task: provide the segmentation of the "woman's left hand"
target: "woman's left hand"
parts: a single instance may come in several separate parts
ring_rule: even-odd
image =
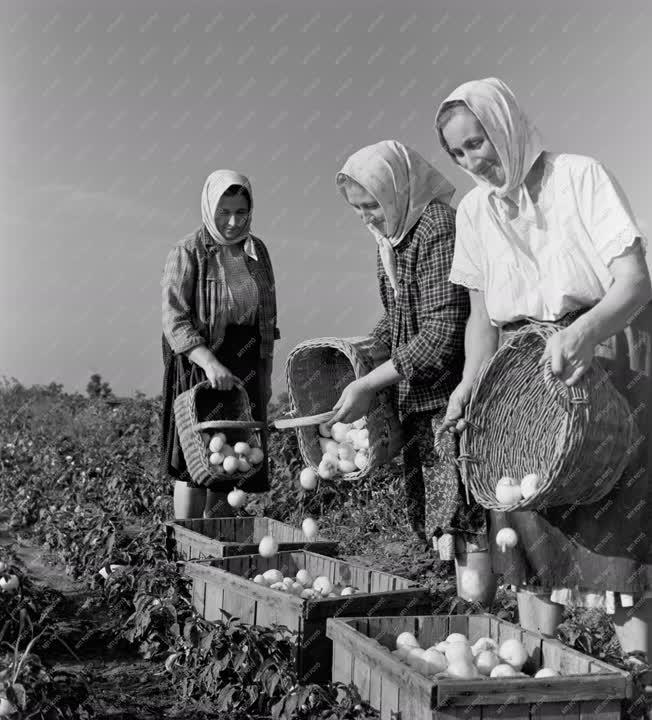
[[[563,381],[569,386],[576,384],[589,368],[594,356],[595,344],[583,333],[571,325],[559,331],[549,338],[540,360],[540,365],[550,358],[552,373]]]
[[[361,378],[349,384],[343,391],[333,410],[337,411],[335,416],[326,424],[330,427],[337,422],[350,423],[355,421],[367,415],[375,394],[375,390],[366,383],[365,378]]]

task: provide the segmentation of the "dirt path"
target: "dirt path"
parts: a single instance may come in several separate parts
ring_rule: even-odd
[[[73,672],[84,677],[88,685],[91,702],[96,713],[93,720],[185,720],[190,718],[194,720],[225,719],[226,715],[212,713],[198,704],[179,702],[179,692],[172,684],[162,664],[140,659],[120,645],[108,650],[106,641],[100,637],[96,643],[91,636],[81,644],[55,642],[46,651],[36,652],[53,670]],[[53,589],[63,596],[56,610],[58,620],[64,622],[69,630],[77,625],[87,627],[82,619],[84,602],[97,593],[90,592],[82,583],[71,578],[62,566],[49,563],[42,548],[23,538],[17,539],[15,531],[9,526],[9,513],[0,512],[0,554],[4,548],[12,552],[28,578],[38,587]],[[99,626],[111,618],[98,615],[94,618]]]

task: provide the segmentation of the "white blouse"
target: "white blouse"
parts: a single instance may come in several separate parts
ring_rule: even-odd
[[[450,278],[451,282],[484,292],[487,310],[493,325],[498,326],[527,317],[546,321],[557,320],[569,311],[592,306],[602,299],[613,281],[608,265],[639,237],[645,243],[624,193],[615,180],[597,160],[579,155],[544,153],[544,168],[539,195],[535,203],[536,220],[517,216],[502,209],[503,204],[478,187],[469,192],[460,202],[457,212],[455,249]]]

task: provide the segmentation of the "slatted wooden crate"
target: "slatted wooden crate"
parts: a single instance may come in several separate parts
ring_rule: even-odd
[[[222,517],[206,519],[177,519],[166,524],[168,556],[184,560],[241,555],[257,553],[260,540],[267,535],[272,535],[279,544],[279,550],[297,550],[304,549],[326,555],[336,555],[339,544],[319,536],[314,540],[308,541],[301,529],[267,517]]]
[[[332,618],[327,621],[327,635],[333,642],[333,680],[356,685],[363,699],[379,710],[382,720],[501,720],[517,718],[527,720],[620,720],[622,700],[632,696],[631,675],[615,667],[568,648],[556,640],[523,629],[489,614],[477,615],[377,617],[367,618]],[[521,677],[473,680],[429,678],[417,672],[392,654],[397,636],[404,631],[413,632],[423,648],[430,647],[454,632],[463,633],[473,642],[481,637],[491,637],[499,643],[509,638],[518,638],[530,652],[530,658],[523,670],[529,674],[545,666],[559,671],[563,676],[538,679]]]
[[[307,551],[285,551],[267,559],[257,554],[184,563],[184,573],[193,578],[193,606],[205,619],[212,621],[225,619],[222,609],[248,623],[269,627],[274,624],[283,625],[298,633],[296,659],[299,676],[303,682],[327,682],[331,675],[332,644],[326,635],[326,619],[337,616],[385,616],[429,612],[431,604],[427,590],[404,578]],[[354,586],[358,591],[355,595],[308,600],[255,583],[250,578],[271,568],[279,569],[286,576],[295,576],[299,569],[306,569],[313,578],[322,575],[326,576],[335,584]]]

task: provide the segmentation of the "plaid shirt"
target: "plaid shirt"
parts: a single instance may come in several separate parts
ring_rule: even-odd
[[[460,381],[464,363],[464,338],[466,321],[470,310],[468,294],[465,288],[450,283],[448,279],[453,258],[455,230],[455,211],[449,206],[434,200],[425,209],[420,219],[396,248],[398,293],[396,299],[378,252],[377,271],[385,314],[371,333],[387,346],[396,369],[404,378],[398,383],[398,409],[401,419],[418,412],[433,411],[446,405],[450,394]]]
[[[168,255],[161,283],[163,332],[174,354],[186,353],[198,345],[205,344],[216,349],[223,341],[224,333],[219,331],[220,323],[216,322],[215,284],[220,282],[221,269],[218,264],[217,245],[212,237],[202,228],[184,238],[175,245]],[[251,234],[257,259],[244,255],[247,267],[257,286],[259,302],[257,316],[261,338],[260,354],[262,358],[272,357],[274,340],[281,338],[276,326],[277,314],[274,276],[268,251],[261,240]]]

